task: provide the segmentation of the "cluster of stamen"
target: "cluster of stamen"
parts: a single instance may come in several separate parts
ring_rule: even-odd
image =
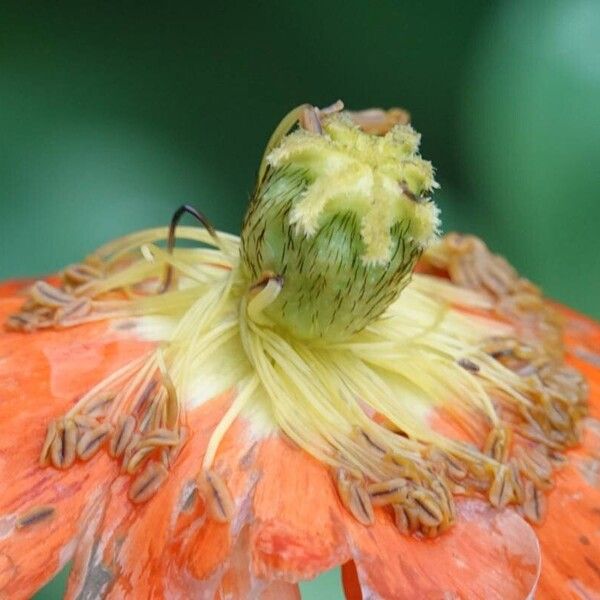
[[[241,357],[254,371],[238,385],[238,394],[211,437],[194,488],[194,497],[202,497],[210,516],[220,522],[230,521],[236,508],[226,482],[212,466],[219,443],[251,398],[260,397],[275,429],[330,468],[342,504],[361,524],[373,524],[377,506],[390,510],[399,531],[433,538],[455,523],[455,496],[485,497],[494,507],[515,506],[530,522],[541,523],[554,469],[562,465],[564,451],[578,442],[580,420],[586,415],[587,387],[581,375],[563,364],[560,324],[537,288],[521,277],[503,258],[492,254],[478,238],[450,234],[425,253],[422,270],[442,270],[454,285],[455,298],[473,292],[491,313],[507,325],[502,334],[471,338],[454,321],[445,329],[440,325],[449,312],[467,318],[436,297],[431,313],[423,305],[423,298],[405,305],[426,323],[422,329],[396,315],[392,291],[383,320],[367,320],[351,337],[304,343],[301,336],[291,335],[267,309],[295,284],[289,273],[259,269],[253,281],[238,266],[239,239],[230,236],[223,240],[189,207],[181,207],[170,225],[167,252],[152,243],[166,238],[162,230],[143,232],[109,245],[85,262],[66,269],[58,286],[42,281],[35,283],[20,311],[8,319],[8,328],[22,331],[71,326],[94,320],[163,313],[177,323],[174,335],[159,349],[129,363],[84,395],[65,415],[49,424],[39,464],[64,469],[95,456],[102,448],[121,465],[121,473],[132,477],[128,496],[134,504],[149,500],[165,481],[187,437],[180,390],[187,390],[194,361],[203,360],[217,339],[236,339]],[[381,372],[408,382],[405,389],[437,409],[436,394],[448,393],[440,405],[450,421],[467,433],[468,441],[456,440],[436,432],[429,422],[417,418],[390,390]],[[190,255],[173,253],[175,225],[184,211],[196,215],[206,228],[202,233],[188,232],[188,238],[212,245],[215,249],[201,249]],[[341,103],[320,110],[305,104],[290,115],[310,134],[322,135],[323,118],[341,110]],[[367,131],[383,133],[406,120],[406,114],[376,112],[350,115]],[[24,525],[47,517],[51,508],[42,507],[20,517]],[[270,147],[290,129],[286,119],[273,136]],[[444,389],[443,378],[454,376],[458,385]],[[407,261],[405,286],[418,254]],[[265,229],[251,228],[259,240],[265,238]],[[258,182],[264,179],[267,167],[262,165]],[[301,138],[308,146],[311,135]]]
[[[175,390],[166,373],[161,371],[155,354],[141,361],[134,361],[86,395],[63,417],[50,423],[40,456],[40,464],[44,466],[51,465],[59,469],[69,468],[76,460],[89,461],[101,448],[106,447],[109,455],[121,462],[121,471],[133,477],[129,495],[132,502],[143,502],[152,496],[166,479],[170,467],[180,450],[186,431],[180,421],[180,407]]]
[[[382,464],[393,465],[391,477],[376,480],[344,468],[337,470],[335,477],[340,498],[345,507],[363,524],[373,523],[375,506],[390,506],[398,530],[432,537],[445,530],[455,519],[454,496],[477,496],[486,498],[494,507],[503,508],[512,504],[530,522],[539,524],[543,521],[547,505],[546,495],[553,488],[553,471],[565,463],[564,451],[579,443],[580,421],[587,413],[587,386],[583,376],[562,361],[561,331],[560,323],[537,288],[522,278],[503,258],[493,255],[479,239],[451,234],[424,259],[438,268],[445,268],[452,282],[490,296],[497,313],[514,324],[520,337],[498,336],[485,339],[478,349],[517,377],[520,402],[500,388],[492,392],[497,421],[477,446],[465,445],[475,451],[474,455],[445,452],[434,446],[425,445],[418,461],[409,463],[373,442],[364,431],[359,436],[381,455]],[[481,366],[466,356],[457,362],[475,377],[480,376]],[[407,433],[388,423],[391,430],[405,438]],[[482,462],[477,456],[479,452],[490,459]]]
[[[482,340],[476,354],[462,356],[456,363],[471,377],[484,380],[487,359],[514,377],[512,384],[518,398],[492,382],[491,391],[496,419],[489,428],[489,433],[477,443],[457,442],[450,448],[441,448],[434,443],[413,440],[403,429],[384,419],[380,427],[409,449],[402,453],[385,439],[357,427],[352,441],[377,465],[376,472],[363,472],[341,457],[332,472],[342,504],[361,524],[373,523],[375,507],[389,507],[399,531],[431,537],[443,532],[455,522],[455,496],[481,496],[497,507],[516,506],[527,519],[538,524],[544,517],[546,492],[552,488],[552,471],[563,463],[562,452],[578,442],[578,424],[586,411],[586,385],[578,373],[564,364],[555,348],[549,353],[550,340],[555,339],[559,325],[535,288],[522,281],[508,264],[493,256],[480,241],[465,243],[473,252],[466,252],[464,243],[449,239],[425,258],[437,268],[445,268],[453,281],[489,295],[498,311],[507,306],[519,306],[519,312],[504,310],[503,316],[513,323],[519,336],[495,336]],[[169,470],[185,442],[186,430],[181,420],[182,407],[161,351],[155,351],[124,366],[81,398],[66,415],[49,424],[39,463],[64,470],[78,461],[88,461],[103,448],[121,464],[121,472],[132,478],[128,497],[136,504],[150,499],[168,478]],[[20,313],[11,318],[10,327],[30,331],[38,328],[76,324],[92,313],[65,310],[77,303],[99,303],[112,310],[123,301],[124,289],[118,291],[122,299],[90,298],[94,286],[104,279],[103,269],[82,264],[65,271],[60,288],[41,281],[33,285]],[[210,516],[219,522],[231,520],[235,506],[225,480],[213,469],[209,459],[196,478],[195,494],[203,499]],[[270,325],[254,313],[257,285],[250,285],[248,312],[257,331]],[[272,277],[266,279],[279,290],[284,282]],[[78,314],[78,319],[64,321],[67,314]],[[142,279],[134,287],[149,286]]]
[[[7,319],[7,328],[23,332],[76,326],[86,322],[109,319],[129,319],[140,314],[156,313],[176,317],[182,315],[206,289],[206,281],[227,277],[235,260],[231,252],[201,248],[193,251],[174,252],[175,228],[182,213],[189,212],[202,219],[202,214],[184,205],[177,212],[169,229],[149,230],[109,244],[81,263],[65,268],[59,281],[38,281],[28,288],[28,296],[18,312]],[[40,455],[40,466],[66,469],[79,462],[89,461],[102,450],[120,463],[122,474],[130,477],[129,498],[134,504],[149,500],[167,479],[170,471],[187,438],[187,430],[184,424],[184,409],[166,363],[166,354],[159,349],[129,363],[102,381],[78,400],[65,415],[49,423]],[[196,478],[195,497],[203,497],[209,514],[218,521],[228,521],[233,513],[233,501],[226,484],[216,472],[207,467]],[[201,230],[183,227],[183,236],[213,246],[226,244],[227,240],[219,239],[211,227]],[[24,524],[46,518],[47,507],[40,507],[40,514],[23,516]],[[184,276],[188,279],[185,292],[178,289],[177,279]],[[164,239],[168,242],[167,252],[151,243]]]
[[[455,508],[451,489],[443,473],[430,473],[428,477],[397,477],[381,481],[368,483],[359,475],[352,476],[347,470],[340,468],[335,477],[339,496],[346,509],[360,522],[366,525],[372,524],[374,519],[373,507],[391,507],[396,525],[402,533],[419,533],[429,537],[434,537],[448,528],[455,522]]]
[[[97,318],[111,313],[115,307],[114,302],[94,300],[84,292],[90,283],[100,280],[103,276],[102,271],[97,267],[84,263],[80,263],[64,269],[62,282],[61,286],[54,286],[45,281],[38,281],[29,289],[29,297],[17,314],[11,315],[7,321],[7,327],[12,330],[30,332],[41,329],[56,327],[70,327],[91,320],[93,314]]]
[[[533,346],[542,346],[545,354],[562,360],[562,331],[560,322],[554,311],[545,300],[539,288],[523,277],[501,256],[492,253],[481,239],[474,236],[455,233],[450,233],[442,238],[439,243],[431,247],[424,256],[424,261],[433,267],[443,270],[454,284],[463,288],[473,290],[486,295],[492,300],[496,314],[515,323],[518,327],[520,341]]]

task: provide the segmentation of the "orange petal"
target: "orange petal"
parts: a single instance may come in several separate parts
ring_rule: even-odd
[[[61,331],[44,331],[30,334],[0,331],[0,479],[3,483],[0,506],[0,596],[13,598],[28,597],[56,573],[70,558],[74,550],[73,539],[77,532],[82,511],[93,495],[110,481],[115,468],[106,457],[99,456],[85,464],[77,465],[65,471],[38,467],[39,455],[48,424],[66,411],[79,395],[85,392],[103,377],[146,350],[148,345],[111,330],[107,324],[94,324]],[[0,291],[0,324],[19,307],[24,298],[12,296],[19,288],[19,283],[1,285]]]
[[[543,565],[539,588],[541,598],[584,599],[600,598],[600,561],[597,557],[600,546],[600,422],[593,421],[586,427],[581,447],[569,454],[569,464],[557,472],[555,480],[556,484],[548,499],[548,512],[544,525],[536,529],[543,552]],[[586,375],[590,389],[589,403],[590,413],[595,419],[600,418],[600,355],[600,325],[565,308],[560,309],[566,320],[566,339],[570,353],[569,362]]]
[[[213,467],[223,475],[238,510],[232,523],[219,523],[207,517],[205,507],[195,488],[195,479],[201,470],[202,459],[211,433],[230,403],[231,393],[206,403],[187,414],[188,439],[170,470],[167,481],[149,502],[134,506],[127,497],[130,480],[123,475],[113,485],[101,518],[91,525],[78,549],[69,586],[68,597],[97,593],[96,587],[98,579],[103,581],[103,592],[110,598],[162,598],[169,594],[178,597],[213,597],[228,563],[233,544],[247,517],[243,502],[248,496],[257,478],[247,457],[252,442],[246,434],[247,428],[243,422],[236,421],[221,442]]]
[[[301,600],[300,590],[298,585],[289,583],[282,581],[274,581],[267,586],[259,595],[260,600]],[[244,600],[249,597],[245,596],[238,600]]]
[[[567,361],[574,367],[586,376],[590,388],[589,397],[590,415],[600,419],[600,324],[565,307],[558,308],[565,319],[565,339],[568,352]]]
[[[239,537],[233,553],[228,562],[228,568],[220,583],[218,591],[215,597],[216,600],[245,600],[249,598],[259,598],[263,600],[300,600],[300,593],[297,585],[283,581],[267,581],[256,578],[251,571],[249,559],[250,555],[249,544],[249,531],[247,526]]]
[[[600,351],[600,325],[592,319],[563,306],[555,305],[555,308],[560,312],[564,319],[565,336],[567,344],[571,351],[576,353],[579,348],[588,350],[595,355],[592,360],[596,367],[600,367],[600,357],[598,354]]]
[[[0,283],[0,298],[12,298],[16,300],[17,306],[23,299],[16,298],[21,291],[25,289],[30,285],[36,281],[32,279],[19,279],[17,280],[11,280]]]
[[[600,545],[600,463],[598,459],[584,458],[580,456],[572,459],[573,463],[562,469],[556,477],[556,487],[549,496],[547,517],[543,525],[536,529],[542,549],[543,557],[543,566],[539,589],[541,598],[584,599],[600,598],[600,561],[597,556]],[[595,488],[588,484],[579,469],[583,460],[595,460],[598,480]]]
[[[305,453],[279,437],[272,437],[261,443],[258,455],[258,468],[261,474],[254,496],[254,520],[251,526],[251,539],[253,570],[256,575],[266,579],[279,578],[294,582],[304,579],[309,579],[330,568],[346,561],[349,557],[349,550],[345,537],[343,511],[330,475],[325,467]]]
[[[363,597],[393,599],[429,598],[433,599],[454,598],[497,600],[524,600],[535,589],[540,567],[540,554],[537,539],[530,526],[512,510],[498,511],[477,499],[459,502],[457,523],[452,529],[435,539],[428,540],[402,535],[397,532],[388,513],[379,510],[374,526],[365,527],[348,518],[347,522],[353,543],[353,555]],[[351,567],[345,566],[344,580],[349,598],[360,598]]]

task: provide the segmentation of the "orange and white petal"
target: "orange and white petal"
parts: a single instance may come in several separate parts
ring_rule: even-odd
[[[132,339],[104,324],[93,324],[67,330],[39,332],[35,335],[0,331],[0,476],[4,489],[0,497],[0,596],[14,598],[28,597],[62,568],[72,555],[81,515],[94,490],[103,488],[116,471],[106,457],[98,456],[89,463],[77,465],[66,471],[39,468],[39,456],[47,425],[71,406],[77,397],[107,374],[147,350],[147,343]],[[0,322],[18,309],[23,300],[18,294],[23,284],[16,282],[2,285],[0,289]]]
[[[343,580],[347,597],[352,600],[367,599],[411,599],[415,598],[440,599],[453,598],[491,600],[521,600],[533,596],[540,572],[540,551],[536,536],[531,527],[512,510],[498,511],[478,500],[464,500],[457,505],[457,523],[451,530],[434,539],[422,539],[401,534],[395,529],[390,515],[378,510],[375,524],[368,528],[348,519],[348,527],[356,575],[352,571],[352,564],[345,564]]]
[[[257,460],[261,477],[257,485],[253,501],[253,521],[250,527],[253,572],[260,578],[281,579],[292,582],[313,578],[320,573],[346,561],[350,555],[345,533],[343,508],[340,502],[331,476],[327,468],[307,454],[279,436],[272,436],[260,444]]]
[[[145,598],[213,597],[227,568],[233,546],[248,517],[247,499],[257,479],[250,456],[254,442],[246,436],[247,429],[243,422],[235,422],[222,440],[213,468],[223,475],[235,505],[235,515],[230,523],[222,523],[209,518],[206,502],[199,493],[196,482],[202,468],[202,461],[210,435],[230,404],[232,395],[228,394],[207,402],[187,414],[188,439],[170,470],[166,481],[149,502],[135,506],[128,498],[129,480],[124,476],[114,481],[100,518],[93,522],[80,543],[69,584],[68,597],[102,594],[108,598],[136,597]]]

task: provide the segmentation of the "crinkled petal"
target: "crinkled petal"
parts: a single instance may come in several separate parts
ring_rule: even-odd
[[[584,599],[600,598],[600,560],[597,553],[600,548],[600,459],[581,455],[571,458],[572,462],[558,473],[555,480],[556,487],[548,497],[548,512],[544,524],[537,531],[543,555],[543,566],[539,589],[541,598]],[[596,447],[600,449],[600,445],[596,439]]]
[[[555,487],[548,497],[548,512],[544,524],[537,530],[543,554],[543,566],[539,589],[541,598],[553,598],[585,600],[600,598],[600,561],[597,556],[600,545],[600,420],[600,363],[600,325],[567,309],[560,309],[566,319],[566,337],[570,353],[569,362],[586,376],[590,388],[589,403],[590,419],[585,423],[582,446],[568,455],[569,463],[555,474]]]
[[[251,526],[251,539],[253,568],[257,576],[265,578],[280,578],[293,582],[313,578],[322,572],[346,561],[349,556],[349,549],[345,539],[343,511],[330,475],[326,468],[304,452],[296,448],[277,435],[261,443],[258,455],[258,468],[261,474],[253,500],[254,521]]]
[[[148,345],[112,328],[107,323],[88,325],[66,330],[39,332],[33,335],[0,330],[0,480],[4,483],[0,498],[0,597],[26,598],[47,581],[71,558],[81,515],[93,492],[105,486],[116,472],[113,465],[104,457],[98,456],[86,464],[79,464],[65,471],[39,467],[39,455],[49,422],[64,413],[80,394],[84,393],[101,378],[147,350]],[[18,296],[21,284],[14,282],[0,286],[0,323],[18,309],[24,298]]]
[[[263,600],[300,600],[300,594],[298,585],[279,580],[266,580],[257,578],[252,571],[250,561],[249,530],[247,526],[239,536],[233,552],[228,561],[228,567],[221,580],[215,600],[245,600],[252,598]]]
[[[438,599],[455,598],[495,600],[522,600],[533,595],[540,571],[540,551],[536,536],[531,527],[512,510],[498,511],[477,500],[464,500],[457,505],[457,524],[443,535],[431,540],[402,535],[396,530],[388,513],[379,510],[374,526],[365,527],[349,519],[348,528],[353,545],[352,552],[363,599],[412,599],[417,598]],[[358,598],[356,580],[352,575],[350,566],[346,566],[344,580],[349,598]]]
[[[136,597],[143,598],[213,597],[227,568],[233,545],[248,516],[247,499],[256,480],[253,463],[247,458],[254,442],[247,436],[248,429],[242,421],[235,422],[222,441],[214,465],[226,481],[236,506],[236,513],[231,523],[219,523],[208,517],[205,505],[194,483],[202,468],[202,459],[211,433],[230,403],[231,393],[204,404],[187,415],[188,439],[171,468],[166,482],[151,500],[141,505],[133,505],[127,496],[130,479],[124,475],[114,482],[100,518],[90,520],[90,527],[79,546],[69,586],[69,597],[95,597],[102,593],[108,598]]]

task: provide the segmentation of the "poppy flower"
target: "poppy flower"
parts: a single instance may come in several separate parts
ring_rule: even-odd
[[[596,598],[600,593],[600,423],[600,325],[550,301],[476,237],[454,234],[440,237],[438,211],[430,196],[436,187],[432,166],[419,155],[419,138],[402,110],[345,112],[340,102],[324,110],[303,105],[286,116],[269,141],[240,237],[215,231],[200,212],[185,205],[176,212],[169,227],[142,231],[111,242],[57,276],[38,281],[4,283],[0,289],[0,310],[5,326],[0,338],[0,442],[3,490],[0,500],[0,596],[25,599],[72,559],[68,598],[299,598],[298,583],[340,564],[347,598],[568,598]],[[195,215],[201,227],[178,226],[185,213]]]

